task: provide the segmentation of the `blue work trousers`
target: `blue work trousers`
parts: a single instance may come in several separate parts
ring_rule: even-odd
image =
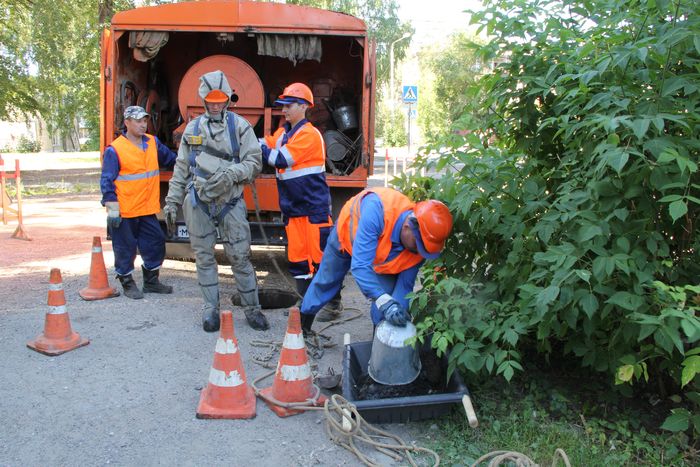
[[[339,293],[345,276],[350,269],[352,257],[341,249],[335,226],[329,236],[318,271],[314,275],[310,285],[304,296],[301,306],[301,313],[314,315]],[[387,293],[391,294],[396,283],[397,275],[389,274],[377,274],[376,277],[382,289]],[[371,315],[372,321],[375,326],[384,318],[373,301],[371,307]]]
[[[141,256],[145,268],[151,270],[158,269],[163,263],[165,256],[165,236],[155,215],[149,215],[131,218],[123,218],[119,227],[110,231],[115,261],[115,270],[118,275],[127,275],[132,273],[134,269],[134,263],[137,251]]]

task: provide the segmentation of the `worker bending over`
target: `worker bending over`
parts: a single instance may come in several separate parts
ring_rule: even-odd
[[[116,139],[104,150],[100,183],[102,195],[102,204],[106,207],[108,215],[107,222],[114,252],[115,270],[126,297],[133,299],[143,299],[142,292],[172,294],[173,288],[159,282],[159,271],[165,257],[165,236],[156,217],[161,209],[159,167],[171,169],[177,155],[155,137],[146,133],[149,115],[141,106],[128,106],[123,113],[125,132]],[[143,292],[139,289],[132,277],[137,249],[142,258]]]
[[[350,199],[341,210],[336,226],[330,234],[321,264],[308,289],[301,306],[302,329],[309,334],[316,313],[339,291],[345,276],[349,269],[365,296],[372,300],[371,317],[375,326],[383,319],[397,326],[404,326],[410,319],[407,295],[412,292],[419,268],[426,259],[438,258],[452,229],[452,216],[445,204],[436,200],[431,200],[414,203],[398,191],[388,188],[374,188],[362,192]]]
[[[215,256],[217,237],[223,244],[225,254],[229,260],[246,319],[251,327],[258,330],[266,330],[270,326],[260,310],[256,274],[250,259],[251,236],[243,194],[244,185],[253,182],[262,167],[261,151],[251,125],[243,118],[227,109],[229,103],[238,99],[231,88],[223,72],[218,70],[201,75],[199,91],[206,112],[189,122],[184,132],[168,193],[164,210],[169,232],[174,230],[179,205],[182,208],[196,262],[198,281],[204,301],[203,312],[203,329],[208,332],[218,331],[220,324],[220,300],[217,262]]]
[[[332,227],[330,191],[325,178],[325,145],[321,134],[306,118],[306,110],[314,105],[312,90],[303,83],[293,83],[286,87],[274,104],[283,105],[282,112],[287,122],[272,135],[260,140],[264,162],[276,170],[280,209],[284,217],[288,246],[289,273],[295,278],[298,293],[303,297],[320,262]],[[329,321],[339,316],[340,298],[339,293],[317,318],[321,321]]]

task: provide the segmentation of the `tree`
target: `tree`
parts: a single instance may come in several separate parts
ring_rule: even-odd
[[[407,33],[412,34],[415,30],[410,24],[401,22],[398,16],[398,2],[394,0],[289,0],[285,3],[303,5],[351,14],[364,20],[367,25],[369,36],[377,42],[377,87],[386,84],[389,78],[389,44]],[[405,56],[410,41],[399,41],[394,46],[394,60],[399,63]]]
[[[427,274],[424,289],[416,294],[416,312],[421,311],[420,332],[433,334],[433,345],[445,352],[451,346],[450,365],[476,373],[499,374],[509,380],[522,367],[524,349],[562,356],[594,371],[604,372],[628,394],[630,383],[651,380],[658,386],[685,390],[689,400],[700,401],[694,379],[700,368],[700,286],[700,238],[695,230],[700,220],[700,133],[700,39],[700,6],[695,2],[626,0],[537,1],[491,0],[484,11],[474,13],[474,18],[493,39],[477,55],[485,62],[496,61],[495,70],[465,90],[468,105],[456,125],[467,132],[466,136],[446,135],[439,144],[450,147],[437,163],[438,168],[452,167],[452,177],[404,179],[414,197],[434,196],[447,202],[455,216],[454,232],[435,274]],[[700,430],[700,419],[679,409],[669,427],[685,429],[692,422]]]
[[[10,118],[17,113],[37,113],[40,107],[38,102],[33,93],[34,79],[30,74],[27,65],[28,34],[30,21],[29,9],[31,5],[31,0],[0,0],[0,119]]]
[[[456,120],[463,114],[469,100],[464,90],[472,86],[483,72],[482,64],[475,54],[476,39],[465,32],[459,32],[450,36],[449,42],[446,46],[435,45],[422,49],[419,53],[419,62],[422,70],[420,86],[422,97],[418,104],[418,122],[424,134],[428,140],[436,136],[448,133]]]

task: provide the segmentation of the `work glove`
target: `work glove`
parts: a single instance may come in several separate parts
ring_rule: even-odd
[[[210,199],[215,199],[231,191],[236,181],[232,172],[227,170],[220,170],[210,177],[202,186],[202,194]]]
[[[411,320],[411,317],[401,304],[388,294],[384,294],[375,301],[377,306],[384,319],[391,324],[396,326],[403,327]]]
[[[163,210],[164,218],[165,216],[166,228],[168,237],[172,237],[175,235],[176,227],[177,212],[178,208],[175,204],[166,204]]]
[[[111,202],[106,202],[105,205],[107,212],[107,223],[108,229],[115,229],[119,227],[121,223],[122,219],[120,213],[120,207],[118,201],[113,201]]]

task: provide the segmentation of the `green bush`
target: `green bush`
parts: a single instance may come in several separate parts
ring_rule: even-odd
[[[28,153],[39,152],[41,149],[40,144],[36,141],[22,134],[19,139],[17,145],[16,151],[20,153]]]
[[[387,104],[380,104],[376,121],[376,130],[377,136],[383,139],[384,145],[392,147],[403,146],[407,144],[406,119],[405,112],[398,106],[392,110]]]
[[[494,71],[466,90],[470,104],[454,130],[466,130],[467,136],[448,135],[432,149],[445,148],[436,168],[455,171],[451,177],[404,179],[404,188],[418,198],[432,195],[447,202],[456,219],[453,233],[435,274],[426,275],[425,286],[416,296],[414,311],[422,310],[421,334],[434,333],[432,343],[442,351],[451,349],[450,368],[500,375],[509,380],[522,369],[522,350],[533,348],[608,374],[621,390],[629,392],[629,384],[650,380],[669,391],[686,390],[680,405],[699,399],[697,391],[700,288],[700,239],[695,230],[700,216],[700,182],[697,165],[700,154],[700,7],[696,2],[592,0],[574,2],[505,0],[487,2],[487,8],[472,17],[493,39],[478,50],[483,63],[496,62]],[[673,431],[700,427],[700,417],[680,406],[664,427]]]

